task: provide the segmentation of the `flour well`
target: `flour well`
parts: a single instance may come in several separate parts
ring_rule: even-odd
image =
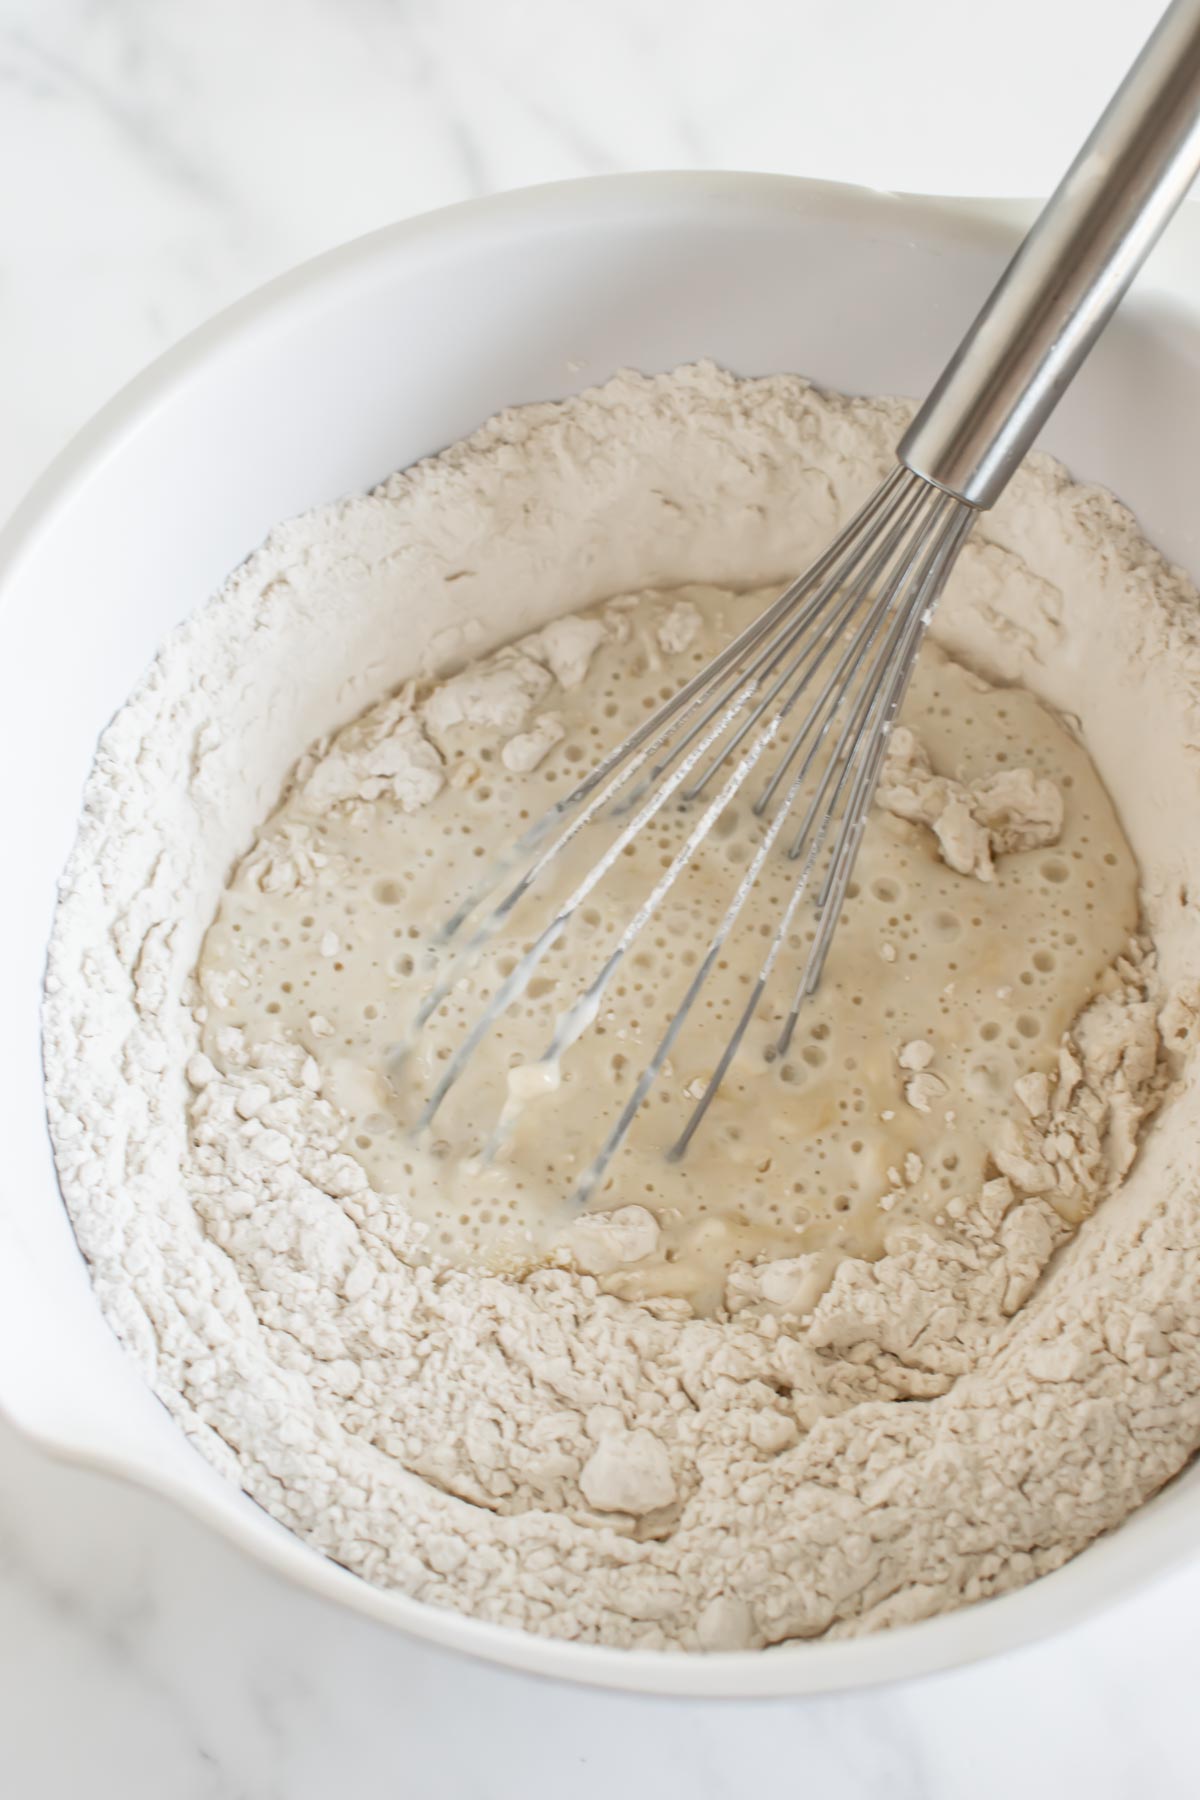
[[[574,1262],[626,1298],[679,1295],[703,1313],[721,1309],[730,1270],[749,1259],[804,1256],[828,1281],[842,1256],[877,1257],[903,1222],[939,1219],[977,1193],[1022,1107],[1014,1082],[1055,1072],[1059,1044],[1138,928],[1136,867],[1086,751],[1061,721],[1021,689],[997,689],[928,647],[903,715],[921,724],[922,740],[901,727],[823,983],[786,1058],[772,1056],[796,979],[793,968],[766,995],[691,1154],[671,1162],[670,1147],[723,1051],[796,877],[782,852],[769,861],[656,1088],[581,1221],[571,1193],[676,1010],[765,828],[746,796],[725,811],[609,985],[598,1015],[558,1066],[539,1062],[561,1016],[599,970],[695,821],[694,807],[665,811],[631,843],[444,1102],[431,1137],[414,1142],[411,1126],[433,1084],[533,936],[551,919],[622,821],[587,832],[551,884],[514,911],[481,960],[450,969],[450,992],[391,1081],[395,1046],[434,980],[429,958],[442,924],[525,824],[759,612],[773,592],[693,588],[617,598],[593,616],[570,618],[571,657],[548,628],[443,682],[414,684],[314,750],[232,881],[200,959],[204,1051],[228,1073],[250,1046],[283,1038],[305,1045],[345,1126],[343,1142],[379,1192],[399,1196],[408,1215],[427,1224],[430,1256],[519,1273],[552,1259]],[[785,961],[796,965],[813,938],[812,911],[798,913]],[[629,1207],[653,1208],[654,1233],[624,1230]],[[481,1159],[503,1113],[514,1121],[493,1157]],[[928,747],[974,785],[931,772]],[[1093,1187],[1059,1203],[1082,1217]]]
[[[834,1041],[793,1087],[805,1105],[861,1084],[882,1165],[856,1189],[840,1169],[815,1217],[773,1218],[765,1199],[705,1254],[709,1292],[670,1281],[698,1259],[653,1194],[566,1226],[567,1241],[514,1275],[451,1261],[394,1168],[401,1140],[371,1089],[375,1022],[348,1034],[336,976],[353,975],[367,920],[413,914],[401,845],[470,815],[465,772],[492,732],[489,778],[535,791],[563,778],[619,620],[660,660],[665,681],[746,592],[791,573],[811,556],[887,465],[907,410],[891,402],[840,401],[791,377],[742,384],[711,368],[626,377],[567,405],[520,409],[374,493],[283,527],[166,649],[104,738],[65,883],[47,982],[47,1077],[60,1174],[94,1281],[118,1333],[201,1450],[314,1546],[367,1577],[437,1603],[561,1637],[700,1650],[870,1629],[970,1601],[1057,1567],[1182,1466],[1200,1438],[1195,1030],[1199,650],[1193,589],[1139,539],[1128,515],[1036,458],[968,546],[938,620],[944,647],[994,681],[1020,680],[1062,713],[1075,714],[1143,871],[1140,918],[1126,840],[1099,783],[1080,800],[1091,769],[1052,710],[1053,755],[1028,740],[1032,714],[979,739],[984,761],[951,755],[931,704],[909,713],[875,821],[889,865],[867,880],[858,897],[863,956],[896,988],[913,954],[931,968],[957,935],[965,967],[947,976],[992,988],[975,1036],[943,1012],[892,1019],[867,1038],[880,1063],[860,1076],[862,1045]],[[981,973],[970,958],[971,925],[1000,895],[1010,912],[1038,883],[1016,881],[1019,867],[1059,889],[1053,945],[1040,939]],[[306,930],[316,993],[253,1004]],[[458,663],[504,638],[523,641],[438,686],[405,687],[423,650]],[[353,857],[385,813],[395,821],[397,858],[387,867]],[[972,1070],[990,1123],[986,1156],[967,1156]],[[191,977],[229,868],[236,868],[200,992]],[[235,954],[219,932],[255,920],[295,921]],[[917,883],[920,906],[869,893],[869,880]],[[981,706],[1034,706],[1027,696],[976,682]],[[398,988],[417,948],[393,938]],[[271,824],[286,777],[323,731]],[[972,679],[931,657],[925,679]]]

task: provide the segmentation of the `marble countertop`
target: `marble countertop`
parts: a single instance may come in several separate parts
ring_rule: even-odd
[[[638,166],[773,168],[898,188],[994,194],[1045,192],[1155,16],[1158,0],[1011,0],[991,8],[955,0],[789,0],[281,0],[210,0],[188,7],[143,0],[4,0],[0,7],[0,221],[0,515],[83,420],[146,361],[216,309],[296,261],[389,219],[503,186]],[[575,1692],[452,1659],[295,1593],[160,1501],[42,1457],[0,1422],[0,1791],[16,1800],[319,1800],[336,1795],[457,1800],[727,1797],[799,1789],[825,1800],[987,1800],[1085,1793],[1093,1800],[1195,1793],[1200,1734],[1192,1674],[1200,1664],[1200,1564],[1051,1643],[971,1670],[863,1695],[786,1703],[696,1705]]]

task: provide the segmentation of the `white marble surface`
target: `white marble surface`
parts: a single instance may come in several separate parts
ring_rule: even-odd
[[[1157,0],[790,0],[203,0],[0,0],[0,514],[87,414],[144,362],[221,305],[304,256],[393,217],[505,185],[636,166],[770,167],[894,187],[997,194],[1044,191],[1154,16]],[[0,1792],[17,1800],[93,1795],[131,1800],[317,1800],[336,1795],[497,1800],[627,1795],[632,1800],[804,1791],[825,1800],[985,1800],[1087,1793],[1089,1800],[1167,1799],[1196,1792],[1200,1734],[1193,1675],[1200,1661],[1200,1566],[1047,1645],[977,1669],[864,1696],[753,1706],[646,1702],[553,1688],[438,1655],[290,1591],[160,1502],[42,1458],[0,1423]]]

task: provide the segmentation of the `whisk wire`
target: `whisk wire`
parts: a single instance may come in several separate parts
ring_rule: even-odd
[[[888,502],[897,489],[915,482],[928,486],[902,466],[895,467],[812,564],[693,677],[687,681],[626,738],[605,755],[581,781],[522,833],[505,857],[498,858],[446,921],[436,940],[439,946],[449,945],[472,914],[529,852],[537,847],[559,821],[592,796],[620,766],[640,752],[648,756],[666,738],[678,714],[699,705],[703,694],[799,605]],[[598,811],[617,790],[607,789]],[[421,1022],[434,1010],[426,1001]]]
[[[899,468],[887,478],[818,560],[714,659],[608,755],[574,789],[531,826],[508,857],[494,867],[448,922],[438,942],[445,949],[472,913],[508,874],[564,820],[563,828],[484,917],[442,973],[417,1011],[408,1042],[392,1060],[395,1073],[413,1039],[449,996],[459,977],[472,965],[525,896],[587,826],[607,809],[630,779],[678,727],[677,715],[706,705],[701,719],[623,804],[610,807],[614,817],[623,816],[676,761],[675,771],[640,810],[505,982],[451,1060],[425,1106],[420,1125],[428,1124],[496,1019],[526,985],[537,966],[561,936],[566,920],[607,872],[615,858],[661,808],[752,697],[762,675],[836,589],[847,567],[852,571],[863,554],[856,533],[871,522],[892,494],[929,485]],[[770,643],[747,670],[738,670],[738,655],[760,643],[782,621],[782,650]],[[731,668],[735,678],[705,705],[705,697]],[[686,750],[701,730],[704,735],[689,755]],[[821,576],[832,566],[834,576],[822,585]],[[800,626],[789,616],[799,606]],[[839,561],[848,548],[850,561]]]
[[[782,711],[790,713],[842,637],[847,624],[884,567],[894,539],[905,529],[919,497],[914,496],[913,504],[904,511],[901,521],[875,557],[862,569],[856,569],[861,558],[852,556],[845,571],[839,569],[814,600],[813,607],[804,609],[804,615],[789,627],[772,653],[768,674],[785,662],[783,672],[765,692],[729,742],[722,746],[704,773],[683,792],[684,802],[697,798],[714,774],[737,750],[790,681],[793,685]],[[793,661],[786,660],[802,641],[818,602],[824,608],[847,574],[852,577],[809,643],[803,646]]]
[[[787,855],[801,865],[750,994],[670,1155],[682,1157],[735,1058],[793,928],[797,912],[825,856],[806,961],[773,1055],[787,1050],[804,999],[816,989],[837,923],[889,734],[933,605],[974,514],[964,503],[904,468],[895,469],[810,569],[525,832],[512,852],[461,905],[439,940],[447,946],[471,917],[484,910],[417,1014],[416,1030],[444,1003],[458,977],[588,826],[606,817],[617,830],[496,989],[438,1077],[417,1125],[428,1126],[484,1039],[566,931],[579,908],[667,803],[695,804],[725,772],[591,980],[562,1014],[537,1064],[549,1073],[599,1014],[608,987],[630,949],[720,819],[776,744],[786,743],[751,810],[766,822],[760,839],[672,1017],[574,1193],[579,1205],[594,1191],[662,1070],[802,792],[815,783]],[[485,1157],[495,1153],[519,1110],[509,1101],[487,1141]],[[519,868],[499,900],[488,899]],[[795,730],[784,732],[796,712],[803,711]]]
[[[867,730],[868,753],[860,765],[845,808],[843,832],[836,844],[817,900],[817,926],[812,946],[775,1048],[777,1056],[787,1053],[804,1001],[816,991],[840,916],[894,721],[903,702],[923,638],[939,596],[963,541],[971,529],[975,514],[956,503],[945,510],[943,530],[928,555],[910,601],[901,617],[899,641],[890,663],[890,677],[873,706],[874,717]]]
[[[749,997],[713,1071],[670,1155],[675,1161],[683,1156],[723,1081],[758,1008],[779,955],[790,934],[796,912],[804,896],[835,817],[838,800],[863,737],[863,720],[869,717],[881,684],[894,666],[895,651],[914,660],[919,642],[908,629],[910,616],[922,617],[929,610],[921,602],[924,571],[918,576],[914,595],[898,609],[872,675],[863,686],[868,699],[851,713],[808,808],[790,855],[796,858],[807,844],[808,854],[773,937]],[[784,799],[713,942],[709,952],[717,955],[802,787],[819,746],[819,739],[793,776]],[[837,693],[843,696],[892,609],[908,564],[897,572],[876,605],[864,631],[852,640],[854,658]],[[592,1187],[620,1141],[614,1130],[587,1174]],[[944,495],[933,503],[937,514],[944,516],[954,504]],[[836,718],[836,708],[829,712],[822,727],[822,736]],[[830,868],[838,866],[840,838],[832,850]],[[689,989],[680,1010],[689,1010],[696,995]],[[808,993],[812,957],[800,987]],[[662,1059],[656,1054],[648,1067],[656,1075]],[[947,541],[945,533],[937,541],[937,553]],[[781,1040],[774,1054],[786,1050],[786,1040]],[[880,748],[874,772],[883,756]],[[828,788],[837,775],[832,795]],[[851,801],[859,796],[857,783]]]

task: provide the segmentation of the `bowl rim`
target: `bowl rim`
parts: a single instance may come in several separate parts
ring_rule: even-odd
[[[949,1669],[1012,1650],[1079,1623],[1200,1552],[1179,1505],[1166,1507],[1152,1550],[1146,1533],[1102,1537],[1062,1568],[1013,1593],[863,1637],[784,1644],[765,1652],[684,1653],[577,1644],[495,1624],[374,1586],[322,1556],[264,1516],[219,1504],[206,1488],[133,1455],[71,1442],[13,1413],[0,1394],[0,1414],[24,1439],[58,1462],[119,1479],[167,1500],[274,1573],[311,1593],[445,1649],[529,1674],[607,1689],[690,1698],[783,1698],[869,1686]],[[226,307],[160,355],[96,412],[55,456],[0,528],[0,595],[54,524],[57,514],[129,437],[216,353],[345,286],[371,280],[373,269],[398,257],[416,267],[452,242],[481,244],[527,226],[660,210],[739,209],[752,202],[819,216],[954,230],[964,242],[1004,252],[1014,247],[1031,212],[1030,202],[908,195],[793,176],[719,171],[665,171],[587,177],[527,187],[442,208],[389,224],[298,264]]]

